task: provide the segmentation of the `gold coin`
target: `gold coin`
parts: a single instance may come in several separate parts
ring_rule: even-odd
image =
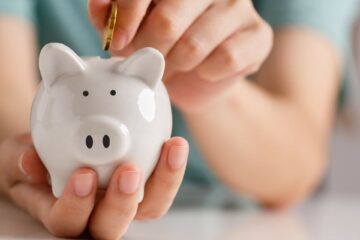
[[[114,0],[111,5],[111,8],[108,19],[107,20],[106,27],[104,33],[103,50],[108,51],[110,47],[113,38],[114,30],[116,25],[117,15],[117,4]]]

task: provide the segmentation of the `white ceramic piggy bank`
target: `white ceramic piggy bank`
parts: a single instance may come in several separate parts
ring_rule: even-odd
[[[119,58],[103,59],[99,57],[81,59],[67,46],[57,43],[46,45],[41,51],[39,63],[42,80],[32,107],[31,120],[32,140],[39,155],[50,174],[53,193],[57,198],[61,195],[69,176],[77,169],[83,167],[91,167],[97,172],[99,179],[99,188],[105,188],[115,168],[124,161],[132,161],[143,170],[142,190],[138,200],[142,201],[144,184],[157,163],[163,143],[170,137],[172,126],[171,106],[167,92],[161,80],[164,70],[164,58],[157,50],[150,48],[141,49],[126,59]]]

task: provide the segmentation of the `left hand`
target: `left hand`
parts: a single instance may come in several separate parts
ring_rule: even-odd
[[[183,138],[175,137],[168,140],[163,146],[160,158],[152,174],[146,182],[144,200],[138,205],[139,182],[141,171],[138,166],[130,162],[121,164],[114,171],[106,191],[98,191],[96,172],[88,168],[77,169],[67,181],[66,189],[58,199],[53,196],[47,181],[47,172],[34,148],[29,134],[10,138],[0,143],[0,195],[4,195],[41,222],[53,235],[60,237],[78,237],[87,227],[95,239],[117,239],[125,234],[128,227],[134,218],[141,219],[151,219],[158,218],[166,213],[175,197],[184,175],[188,152],[188,143]],[[96,192],[98,195],[96,200]]]
[[[172,101],[184,111],[192,111],[201,109],[210,104],[213,99],[235,82],[233,76],[242,77],[255,73],[260,67],[270,52],[272,45],[272,31],[269,25],[259,16],[250,0],[138,0],[131,1],[123,0],[117,0],[119,12],[115,33],[112,45],[112,55],[125,55],[137,49],[149,46],[158,49],[166,56],[167,66],[165,81]],[[89,0],[89,13],[91,21],[101,34],[104,28],[105,19],[110,1],[98,0]]]

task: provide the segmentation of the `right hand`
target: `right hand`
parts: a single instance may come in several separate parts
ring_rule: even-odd
[[[116,0],[120,14],[118,15],[113,39],[110,49],[111,56],[126,56],[138,49],[145,47],[152,47],[158,49],[164,56],[166,60],[166,70],[163,79],[168,91],[172,103],[184,113],[205,111],[212,108],[217,99],[225,99],[224,104],[229,99],[221,96],[230,96],[229,91],[239,80],[257,72],[269,54],[272,47],[273,35],[271,27],[264,21],[256,10],[251,0],[137,0],[130,1],[126,0]],[[89,0],[88,5],[90,21],[102,36],[103,34],[111,0]]]
[[[94,170],[87,168],[78,169],[69,177],[66,187],[60,198],[56,199],[53,195],[47,179],[48,174],[34,148],[29,133],[0,143],[0,192],[9,198],[39,221],[53,234],[60,237],[76,237],[82,234],[88,228],[92,236],[98,239],[117,239],[124,234],[134,218],[141,220],[148,220],[160,217],[165,214],[172,204],[183,178],[188,154],[188,144],[185,139],[178,137],[171,138],[164,144],[158,164],[146,184],[145,191],[145,197],[139,205],[137,199],[138,188],[129,192],[119,191],[118,185],[121,174],[137,171],[137,167],[130,162],[122,164],[114,171],[106,192],[102,190],[98,191],[97,176]]]

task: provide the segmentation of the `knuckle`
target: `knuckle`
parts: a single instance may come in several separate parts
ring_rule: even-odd
[[[266,22],[262,20],[261,20],[257,27],[256,32],[257,30],[257,38],[256,45],[258,46],[262,46],[257,50],[260,52],[259,57],[262,59],[258,59],[262,62],[265,60],[271,51],[273,46],[273,42],[274,34],[272,27]]]
[[[250,70],[250,74],[252,74],[256,73],[260,70],[261,66],[261,64],[257,64],[251,69]]]
[[[181,182],[182,181],[173,177],[163,176],[159,176],[158,181],[161,186],[162,189],[166,189],[167,193],[172,192],[173,190],[178,188]],[[163,197],[167,196],[166,195],[165,192]]]
[[[263,30],[268,37],[268,38],[272,40],[274,36],[274,32],[272,27],[271,26],[268,22],[263,21],[262,27],[263,25]]]
[[[228,44],[223,44],[225,45],[222,45],[220,50],[221,52],[221,56],[226,67],[232,71],[236,71],[241,68],[241,63],[240,58],[235,50]]]
[[[164,39],[167,40],[172,40],[177,38],[179,33],[179,28],[177,24],[176,23],[175,17],[169,14],[164,11],[158,11],[154,12],[151,16],[149,20],[150,28],[154,30],[158,38]]]
[[[259,31],[261,36],[263,40],[264,41],[265,41],[267,45],[272,45],[273,40],[274,36],[274,33],[272,28],[269,23],[266,22],[262,20],[258,25],[258,31]]]
[[[227,6],[232,9],[240,9],[242,8],[244,3],[247,3],[247,1],[243,2],[245,1],[235,0],[227,0]]]
[[[274,38],[274,33],[273,29],[270,24],[269,24],[266,22],[264,22],[263,27],[263,32],[265,36],[264,38],[266,42],[265,45],[266,47],[267,45],[266,51],[267,55],[269,54],[273,46]]]
[[[205,53],[205,52],[204,48],[202,44],[198,39],[193,36],[189,35],[185,36],[184,37],[181,44],[181,52],[182,50],[185,55],[191,54],[191,55],[193,59],[197,59],[203,57]]]
[[[129,207],[126,207],[122,209],[119,209],[118,214],[118,216],[125,219],[134,214],[134,210],[133,209]]]
[[[203,67],[201,66],[195,70],[197,75],[202,79],[205,80],[209,80],[209,77],[213,76]]]
[[[60,211],[52,211],[45,215],[38,212],[38,218],[42,221],[44,225],[48,230],[52,234],[59,237],[75,237],[80,235],[83,231],[86,226],[82,220],[83,212],[75,210],[78,209],[72,207],[67,209],[63,209]],[[79,204],[74,204],[74,206],[79,206]]]
[[[261,64],[256,64],[252,66],[251,66],[245,74],[248,75],[252,75],[256,73],[260,70],[261,66]]]
[[[122,9],[122,11],[126,12],[130,12],[135,16],[140,16],[144,14],[146,10],[146,6],[148,6],[142,2],[144,1],[140,1],[137,0],[133,1],[117,1],[118,7]]]

